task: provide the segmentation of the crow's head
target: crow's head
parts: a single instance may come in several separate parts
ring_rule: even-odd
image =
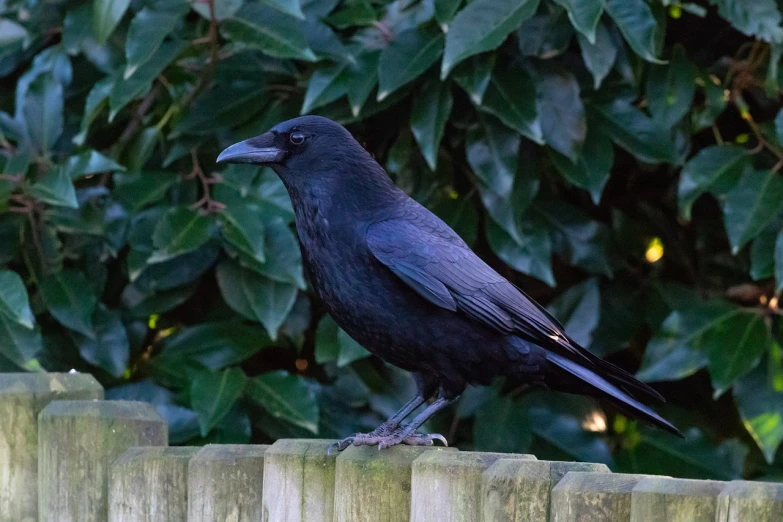
[[[283,179],[298,175],[305,175],[342,164],[353,158],[370,159],[369,154],[358,144],[347,130],[339,124],[329,119],[318,116],[303,116],[280,123],[265,133],[230,146],[221,152],[217,159],[217,163],[246,163],[271,166]]]

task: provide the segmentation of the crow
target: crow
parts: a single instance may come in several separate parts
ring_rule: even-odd
[[[397,187],[384,170],[342,125],[321,116],[302,116],[278,124],[266,133],[232,145],[221,152],[216,162],[245,163],[270,166],[280,178],[290,195],[306,274],[330,315],[351,337],[380,359],[414,374],[418,394],[378,428],[369,433],[356,433],[335,444],[338,451],[353,445],[378,445],[380,449],[400,444],[431,445],[436,439],[446,443],[444,436],[417,432],[424,422],[457,399],[468,385],[488,385],[495,377],[508,377],[531,386],[603,398],[627,415],[641,419],[682,437],[679,431],[638,399],[664,400],[660,394],[625,371],[595,355],[573,341],[550,313],[480,259],[448,225]],[[403,425],[404,418],[436,396],[409,424]]]

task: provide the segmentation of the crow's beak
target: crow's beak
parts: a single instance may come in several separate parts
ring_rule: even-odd
[[[275,136],[270,133],[261,136],[240,142],[232,145],[221,152],[217,158],[216,162],[262,164],[279,163],[285,158],[285,150],[273,146]]]

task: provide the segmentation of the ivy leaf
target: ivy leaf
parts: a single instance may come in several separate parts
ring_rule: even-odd
[[[434,4],[435,18],[442,27],[447,27],[455,15],[463,0],[434,0]],[[448,32],[445,28],[443,32]]]
[[[147,206],[158,202],[163,199],[170,188],[178,182],[178,177],[169,172],[142,172],[133,174],[115,174],[112,179],[114,183],[113,198],[122,203],[132,212],[138,212]]]
[[[599,89],[603,81],[611,70],[615,62],[618,52],[609,32],[603,24],[599,24],[596,29],[594,41],[592,43],[584,36],[580,32],[577,36],[582,58],[587,68],[593,76],[593,86],[595,90]]]
[[[39,289],[45,305],[51,314],[59,323],[68,328],[91,338],[95,338],[92,319],[98,299],[96,295],[90,290],[90,285],[85,276],[80,272],[69,270],[64,270],[42,278],[39,283]]]
[[[24,105],[22,109],[27,130],[33,144],[38,151],[43,154],[47,153],[56,143],[63,131],[63,117],[64,95],[63,85],[56,79],[53,73],[41,74],[30,84],[24,98]]]
[[[575,29],[591,44],[596,44],[597,38],[596,32],[603,9],[603,0],[553,0],[558,4],[565,8],[568,12],[569,18]]]
[[[245,3],[231,18],[222,23],[220,27],[221,33],[225,38],[241,44],[250,49],[259,49],[270,56],[278,58],[292,58],[315,62],[316,56],[308,45],[307,39],[298,21],[293,17],[267,6],[253,3]]]
[[[262,3],[274,8],[282,13],[290,15],[301,20],[305,20],[305,16],[303,13],[298,0],[262,0]]]
[[[52,205],[73,208],[78,208],[78,204],[75,190],[71,178],[62,167],[51,167],[44,176],[27,190],[27,193],[38,200]]]
[[[474,0],[456,14],[450,25],[446,36],[445,51],[441,69],[441,79],[444,80],[455,66],[470,56],[493,50],[500,46],[509,34],[514,30],[525,20],[534,15],[541,0],[520,0],[516,2],[508,2],[504,0]]]
[[[762,452],[768,464],[772,465],[776,453],[783,439],[783,391],[779,388],[773,386],[768,377],[769,373],[766,365],[761,365],[750,373],[736,381],[733,390],[733,395],[740,415],[746,428]]]
[[[313,433],[318,433],[318,426],[320,413],[318,404],[313,386],[300,376],[290,374],[283,370],[265,373],[252,379],[249,384],[247,393],[251,400],[263,407],[270,415],[305,429]]]
[[[781,15],[778,5],[774,0],[757,0],[750,2],[742,0],[710,0],[711,5],[717,6],[719,15],[729,22],[739,31],[749,36],[754,36],[762,40],[772,43],[783,43],[783,29],[781,25]]]
[[[736,315],[717,324],[705,333],[701,340],[707,351],[709,363],[709,370],[714,390],[714,398],[717,398],[730,388],[736,379],[746,374],[758,364],[762,355],[766,352],[771,340],[763,316],[759,314],[746,313]]]
[[[369,357],[370,353],[354,340],[344,331],[339,327],[329,315],[325,315],[319,323],[316,333],[316,339],[315,360],[320,364],[331,362],[335,362],[339,368],[343,367],[357,360],[364,358]]]
[[[113,160],[105,156],[94,150],[89,150],[80,154],[70,157],[64,165],[64,170],[68,177],[75,180],[83,176],[92,175],[104,172],[125,172],[125,167],[117,163]]]
[[[30,328],[22,326],[10,319],[4,314],[0,314],[0,354],[8,359],[18,366],[23,368],[32,359],[36,356],[43,346],[41,332],[38,327]]]
[[[130,4],[130,0],[93,0],[93,26],[98,44],[104,44],[120,21]]]
[[[377,73],[380,56],[380,52],[365,52],[356,57],[356,63],[349,66],[347,73],[347,81],[346,90],[352,113],[355,117],[359,116],[361,110],[378,81]]]
[[[379,88],[377,97],[377,101],[382,101],[397,89],[419,77],[443,54],[443,34],[438,30],[426,27],[421,29],[417,28],[404,31],[396,36],[381,53],[378,65]]]
[[[296,239],[286,225],[279,218],[265,223],[264,238],[264,252],[274,252],[274,255],[265,256],[265,260],[262,264],[255,259],[240,253],[238,259],[241,265],[252,270],[277,282],[294,284],[301,289],[305,288],[302,267],[301,253]]]
[[[35,320],[29,304],[29,300],[25,286],[21,278],[16,272],[9,270],[0,270],[0,315],[4,315],[7,319],[28,329],[33,329]]]
[[[158,11],[145,7],[135,15],[129,26],[125,49],[127,64],[123,76],[128,79],[137,69],[149,61],[168,35],[172,33],[184,12],[170,12]]]
[[[73,139],[74,144],[79,145],[83,145],[86,140],[88,131],[90,126],[100,113],[102,109],[106,104],[114,85],[114,77],[107,77],[94,84],[88,93],[80,126],[80,131]]]
[[[658,25],[650,7],[645,0],[604,0],[604,5],[607,12],[619,28],[628,43],[635,53],[650,62],[659,64],[666,63],[657,58],[657,39]]]
[[[449,83],[433,81],[425,85],[417,98],[412,111],[410,124],[412,133],[430,169],[434,171],[437,165],[438,150],[445,131],[446,123],[451,112],[453,100],[451,94],[451,87]]]
[[[230,368],[215,373],[207,372],[197,372],[190,385],[191,406],[198,415],[199,424],[201,436],[206,436],[229,412],[236,402],[241,397],[248,380],[242,369],[236,368]]]
[[[776,216],[783,208],[783,179],[774,171],[758,171],[747,169],[733,188],[727,193],[724,205],[724,223],[733,254],[737,253],[746,243],[758,235],[766,224]]]
[[[347,94],[347,84],[345,71],[348,66],[344,63],[333,63],[317,68],[313,73],[308,84],[300,114],[306,114],[310,112],[314,109],[328,104]]]
[[[598,325],[601,306],[601,299],[597,278],[591,278],[569,288],[558,296],[547,308],[563,325],[570,338],[582,346],[591,346],[593,332]]]
[[[523,22],[517,31],[518,39],[518,46],[522,55],[535,57],[546,60],[563,54],[568,47],[574,35],[573,26],[568,22],[566,10],[558,8],[544,10]]]
[[[668,65],[656,65],[651,68],[648,78],[646,92],[650,110],[655,121],[665,128],[671,128],[681,120],[689,112],[694,96],[697,71],[696,66],[688,60],[682,46],[676,45],[671,59]]]
[[[489,117],[479,116],[479,125],[469,130],[466,139],[466,154],[468,162],[476,175],[490,190],[499,195],[504,195],[510,193],[517,167],[520,139],[518,135]]]
[[[493,222],[487,222],[485,232],[490,246],[497,256],[513,268],[518,271],[536,278],[553,287],[556,283],[552,270],[551,263],[552,247],[549,233],[545,225],[538,220],[524,220],[520,232],[521,240],[516,240]]]
[[[607,104],[591,105],[588,111],[589,121],[594,125],[598,125],[602,132],[611,137],[614,142],[641,160],[650,163],[664,162],[677,163],[676,149],[668,132],[632,105],[625,99],[619,98]]]
[[[551,161],[560,174],[570,183],[588,191],[594,203],[599,204],[603,190],[609,178],[614,159],[613,147],[608,138],[596,131],[590,130],[587,135],[582,153],[575,164],[564,156],[548,148]]]
[[[81,356],[88,362],[104,370],[114,377],[121,377],[128,366],[130,354],[130,345],[126,330],[117,312],[106,309],[102,304],[96,308],[92,318],[94,336],[90,337],[79,333],[73,333],[72,336]]]
[[[156,226],[153,236],[153,243],[155,250],[146,262],[150,264],[160,263],[193,251],[202,246],[214,236],[215,228],[215,222],[211,217],[203,215],[186,207],[174,207],[167,212]]]
[[[453,78],[457,83],[469,96],[472,102],[477,106],[481,106],[485,92],[489,85],[496,59],[495,53],[486,53],[479,55],[470,57],[460,64],[454,71]]]
[[[272,340],[276,340],[278,331],[294,304],[298,289],[292,284],[277,282],[231,262],[223,262],[218,265],[216,274],[221,293],[229,306],[249,319],[257,321],[263,324]]]
[[[687,219],[691,219],[691,209],[694,202],[705,192],[710,192],[718,196],[723,196],[735,185],[745,171],[751,167],[750,157],[743,148],[730,145],[713,146],[703,149],[687,163],[682,170],[678,190],[678,200],[681,214]]]
[[[542,65],[537,68],[536,93],[537,109],[545,142],[551,147],[575,163],[580,155],[586,136],[587,131],[584,107],[580,98],[579,86],[574,75],[565,69]]]
[[[221,230],[223,237],[234,246],[261,263],[265,262],[264,238],[265,234],[263,224],[267,216],[260,206],[250,202],[234,202],[226,208],[222,214],[225,222]]]
[[[513,66],[503,71],[493,73],[483,96],[483,104],[478,108],[496,117],[507,126],[540,145],[544,143],[544,138],[541,121],[538,114],[536,88],[533,78],[521,67]]]

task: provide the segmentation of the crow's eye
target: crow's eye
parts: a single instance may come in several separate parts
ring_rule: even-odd
[[[305,137],[303,133],[296,131],[292,133],[291,132],[290,139],[289,137],[291,143],[295,145],[299,145],[303,143],[305,141]]]

